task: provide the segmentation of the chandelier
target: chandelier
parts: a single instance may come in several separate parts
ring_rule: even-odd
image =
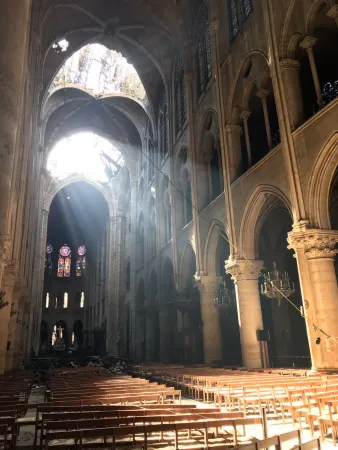
[[[217,288],[214,300],[215,305],[219,308],[221,308],[227,310],[233,308],[235,305],[235,296],[234,289],[229,289],[226,284],[225,280],[223,280],[219,285]]]
[[[4,291],[0,291],[0,310],[7,306],[8,306],[9,303],[4,301],[3,299],[6,294]]]
[[[290,280],[287,272],[282,272],[278,270],[275,261],[273,264],[273,272],[268,272],[261,287],[261,293],[265,296],[271,299],[275,297],[278,301],[278,304],[280,307],[282,298],[285,297],[289,298],[295,291],[294,287],[294,283]]]

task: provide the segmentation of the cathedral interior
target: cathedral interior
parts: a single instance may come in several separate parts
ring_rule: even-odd
[[[0,375],[13,371],[30,358],[64,354],[111,355],[130,361],[210,367],[297,368],[319,372],[338,370],[338,3],[334,0],[77,0],[3,0],[0,21],[0,241]]]

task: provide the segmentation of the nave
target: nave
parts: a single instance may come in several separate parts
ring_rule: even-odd
[[[314,450],[333,447],[337,440],[338,375],[308,375],[305,370],[277,369],[248,371],[154,364],[126,366],[125,373],[112,374],[102,367],[52,368],[42,373],[25,371],[1,376],[0,435],[2,449],[22,448],[27,449],[38,449],[127,448],[189,450],[242,448],[246,450],[256,450],[273,447],[280,450]]]

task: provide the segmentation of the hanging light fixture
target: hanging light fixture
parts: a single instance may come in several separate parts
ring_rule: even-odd
[[[233,308],[236,304],[235,300],[235,296],[234,289],[229,289],[226,284],[225,280],[223,280],[219,285],[217,288],[214,300],[215,305],[219,308],[227,310]]]
[[[6,293],[4,291],[0,291],[0,310],[7,306],[8,306],[9,303],[4,301],[3,298],[5,297]]]
[[[273,264],[273,272],[268,272],[261,287],[261,293],[265,296],[271,299],[275,297],[278,301],[278,304],[280,307],[282,298],[285,297],[289,298],[295,291],[294,287],[294,283],[289,279],[289,275],[286,271],[282,272],[278,270],[275,261]]]

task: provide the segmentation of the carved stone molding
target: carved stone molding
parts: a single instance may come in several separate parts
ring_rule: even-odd
[[[249,111],[242,111],[240,114],[240,119],[242,119],[244,121],[248,120],[251,115],[251,112]]]
[[[288,58],[287,59],[281,60],[280,63],[281,70],[293,70],[298,72],[300,69],[300,62],[297,60],[295,60]]]
[[[261,98],[262,99],[266,99],[268,96],[270,92],[269,90],[265,89],[261,88],[263,89],[260,89],[257,93],[257,97]]]
[[[311,36],[306,36],[300,43],[300,47],[305,50],[312,49],[316,44],[317,43],[317,39]]]
[[[338,26],[338,5],[334,5],[327,13],[327,16],[331,18],[336,21],[336,22]]]
[[[214,294],[217,288],[222,281],[223,278],[220,276],[200,276],[196,285],[196,286],[202,294],[210,293]]]
[[[338,242],[338,231],[334,230],[306,229],[304,231],[304,222],[302,230],[297,224],[294,230],[300,229],[300,231],[293,231],[288,234],[288,249],[300,250],[304,250],[308,259],[327,258],[333,258],[338,252],[335,247]],[[306,228],[306,221],[305,226]]]
[[[258,280],[259,277],[264,266],[263,261],[257,260],[235,260],[233,261],[228,261],[225,266],[226,272],[230,274],[232,279],[236,282],[251,280]]]
[[[213,36],[217,34],[219,30],[219,21],[217,20],[213,20],[215,21],[211,22],[209,29],[211,37],[212,36]]]

